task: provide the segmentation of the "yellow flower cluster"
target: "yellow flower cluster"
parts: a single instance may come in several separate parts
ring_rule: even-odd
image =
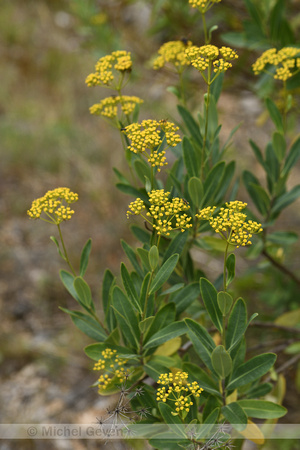
[[[213,6],[213,4],[221,2],[221,0],[189,0],[189,4],[194,8],[196,8],[202,13],[204,13]]]
[[[163,385],[157,391],[157,401],[161,401],[165,403],[169,400],[175,404],[175,410],[176,412],[172,415],[177,415],[184,411],[189,413],[190,407],[194,404],[191,398],[192,394],[195,397],[199,397],[204,388],[199,388],[199,384],[195,381],[191,383],[187,382],[188,378],[188,374],[185,372],[179,371],[174,374],[170,373],[168,374],[161,374],[157,382],[157,383]]]
[[[35,219],[40,218],[45,221],[58,225],[62,222],[71,219],[74,212],[68,205],[77,201],[78,199],[78,194],[71,192],[69,188],[57,188],[53,190],[48,191],[44,196],[33,201],[30,210],[26,211],[29,217]],[[48,219],[40,216],[43,212]]]
[[[247,215],[240,212],[248,205],[240,201],[233,201],[225,204],[227,206],[221,208],[217,216],[212,217],[216,207],[208,207],[201,210],[196,216],[197,217],[202,220],[208,220],[211,227],[225,240],[229,243],[237,247],[244,246],[252,244],[251,239],[252,235],[262,231],[261,224],[251,220],[246,222]]]
[[[148,212],[144,216],[142,213],[145,208],[143,201],[139,198],[129,204],[129,209],[127,212],[127,218],[131,215],[140,215],[147,221],[152,224],[158,235],[162,235],[169,236],[171,231],[179,230],[182,232],[193,226],[189,222],[193,219],[183,212],[189,210],[189,204],[180,198],[175,198],[168,200],[170,193],[163,190],[152,190],[149,194],[150,207]],[[152,218],[152,222],[147,219]]]
[[[122,51],[114,51],[114,52],[99,59],[95,66],[95,72],[88,75],[86,79],[86,84],[89,86],[103,85],[108,86],[114,81],[114,76],[113,69],[122,73],[127,71],[131,71],[132,64],[130,52]]]
[[[159,56],[154,59],[153,64],[153,68],[156,70],[161,68],[169,64],[174,65],[176,70],[181,73],[185,66],[190,65],[190,63],[186,56],[185,52],[186,48],[190,47],[193,43],[190,41],[184,42],[182,39],[177,41],[169,41],[162,45],[158,51]]]
[[[213,60],[213,69],[215,73],[225,72],[228,68],[232,67],[232,63],[228,62],[231,60],[237,59],[238,57],[237,53],[229,47],[224,47],[219,48],[213,45],[205,45],[200,47],[192,46],[185,51],[186,56],[191,63],[198,71],[203,72],[210,66]]]
[[[101,102],[90,107],[90,114],[100,115],[110,119],[114,119],[117,115],[118,111],[118,106],[120,106],[122,111],[125,115],[130,115],[134,110],[137,104],[143,103],[143,100],[135,96],[128,96],[125,95],[121,96],[113,96],[105,98]]]
[[[293,47],[285,47],[278,51],[274,48],[269,49],[262,54],[256,61],[252,66],[254,73],[257,75],[262,72],[270,73],[267,69],[267,65],[273,65],[276,69],[275,74],[271,73],[274,78],[280,80],[285,81],[300,71],[300,49]]]
[[[152,167],[157,167],[160,172],[161,167],[167,164],[165,156],[165,150],[159,150],[159,148],[162,144],[164,139],[161,132],[163,132],[168,146],[175,147],[181,140],[180,136],[176,132],[179,128],[172,123],[165,120],[158,121],[154,120],[145,120],[140,123],[134,123],[125,127],[122,131],[130,139],[131,145],[127,148],[131,151],[137,154],[145,154],[149,163],[150,163]]]
[[[121,384],[126,379],[127,373],[123,366],[126,364],[127,360],[120,358],[117,354],[117,350],[112,350],[108,348],[108,349],[102,351],[102,358],[98,360],[95,364],[93,370],[102,370],[106,372],[106,373],[100,375],[98,382],[99,388],[106,389],[115,376]]]

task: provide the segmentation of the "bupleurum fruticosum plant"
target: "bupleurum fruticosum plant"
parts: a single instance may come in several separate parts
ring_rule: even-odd
[[[245,333],[255,314],[248,319],[246,303],[242,298],[235,299],[232,291],[227,290],[235,277],[235,248],[252,245],[252,236],[262,231],[261,223],[247,219],[244,209],[246,204],[239,201],[226,202],[226,198],[235,198],[235,194],[226,192],[233,175],[221,158],[223,154],[218,141],[219,125],[216,110],[217,99],[212,99],[212,84],[217,80],[216,86],[221,86],[219,76],[230,68],[238,56],[232,48],[210,45],[212,29],[207,32],[205,14],[218,0],[189,0],[190,5],[198,9],[202,17],[205,45],[197,47],[187,40],[169,42],[162,46],[154,63],[155,69],[170,66],[181,76],[187,67],[198,70],[208,89],[204,97],[204,114],[199,119],[200,125],[183,106],[179,111],[190,136],[179,137],[177,125],[167,120],[146,120],[138,122],[137,113],[142,100],[134,96],[124,96],[122,90],[128,82],[132,67],[131,55],[125,51],[117,51],[100,59],[86,81],[87,85],[114,89],[116,94],[98,102],[90,110],[92,114],[98,114],[114,123],[119,128],[130,171],[135,171],[143,185],[140,189],[120,174],[122,189],[136,199],[129,204],[127,216],[141,216],[146,225],[143,229],[135,225],[131,228],[142,242],[142,248],[135,249],[123,242],[123,247],[131,265],[129,270],[122,262],[119,286],[113,274],[107,269],[103,278],[101,321],[99,319],[89,286],[83,278],[88,264],[91,242],[87,243],[82,252],[80,262],[80,276],[76,276],[69,260],[61,237],[63,248],[62,257],[68,262],[72,273],[61,271],[61,280],[84,312],[63,309],[74,321],[75,325],[96,342],[84,350],[95,362],[94,370],[100,372],[96,385],[102,395],[119,390],[120,395],[116,406],[108,411],[108,418],[98,420],[100,425],[110,420],[127,424],[131,411],[129,401],[140,418],[149,413],[149,422],[178,425],[211,424],[228,422],[243,431],[251,418],[278,418],[285,414],[285,407],[260,399],[272,390],[272,385],[261,380],[274,365],[277,356],[269,352],[247,359]],[[224,242],[223,290],[218,292],[215,286],[221,277],[215,274],[215,285],[208,280],[193,261],[191,247],[195,244],[201,246],[203,224],[205,220]],[[65,188],[60,188],[33,202],[29,215],[33,218],[41,218],[59,227],[62,221],[71,219],[73,212],[69,205],[79,197]],[[291,50],[280,53],[284,68],[275,75],[284,82],[290,71],[295,74],[299,67],[298,56]],[[174,431],[174,447],[199,449],[203,438],[194,434],[190,437]],[[166,164],[165,148],[177,146],[183,140],[174,153],[177,159],[167,174],[166,183],[155,177]],[[200,448],[230,448],[215,435]],[[254,67],[258,71],[275,62],[269,58],[273,51],[264,60]],[[155,448],[164,449],[164,440],[161,436],[152,442]],[[207,330],[212,324],[214,328],[214,339]],[[181,338],[184,334],[187,341],[183,346]],[[209,126],[212,114],[215,122]],[[229,182],[224,190],[223,180]]]

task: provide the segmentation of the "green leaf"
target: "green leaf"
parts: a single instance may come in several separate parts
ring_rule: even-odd
[[[228,375],[231,373],[232,367],[232,362],[231,358],[229,354],[222,345],[220,345],[216,347],[212,353],[211,358],[212,364],[217,374],[223,379]]]
[[[284,232],[278,231],[268,234],[267,235],[267,240],[273,243],[275,243],[281,245],[291,245],[298,241],[298,236],[296,233],[292,232]]]
[[[215,103],[217,103],[219,99],[220,95],[222,91],[224,77],[224,73],[220,73],[213,83],[211,85],[211,93],[214,97]],[[213,26],[210,30],[211,32],[217,29],[218,28],[217,26]]]
[[[117,325],[115,315],[111,307],[111,298],[112,286],[113,288],[115,282],[115,278],[111,271],[108,268],[105,272],[103,280],[102,289],[102,302],[103,308],[105,315],[105,322],[110,332],[112,332]]]
[[[286,176],[296,163],[298,160],[300,156],[300,137],[298,137],[298,138],[293,144],[291,148],[285,161],[284,168],[283,166],[282,172],[282,176]]]
[[[201,208],[205,207],[205,206],[210,204],[211,201],[213,201],[215,193],[218,192],[218,188],[219,186],[225,170],[225,161],[221,161],[215,165],[210,171],[207,176],[206,180],[204,184],[204,195],[202,199],[201,206]]]
[[[140,259],[144,267],[147,272],[151,272],[151,268],[149,262],[149,254],[148,250],[147,250],[143,248],[137,248],[137,252]]]
[[[161,402],[158,403],[159,410],[166,424],[172,424],[172,432],[176,435],[185,438],[184,427],[182,426],[182,422],[179,416],[173,415],[172,412],[175,412],[173,408],[171,408],[168,404]],[[178,427],[175,426],[178,425]]]
[[[269,401],[245,399],[246,400],[240,400],[236,402],[242,407],[246,414],[250,417],[261,419],[274,419],[279,418],[283,416],[287,413],[287,409],[280,405]]]
[[[286,142],[284,136],[280,133],[276,131],[276,132],[273,133],[272,140],[272,145],[276,156],[279,162],[281,162],[283,159],[285,155],[286,149]]]
[[[211,361],[211,355],[216,346],[213,340],[206,330],[200,324],[196,322],[191,319],[185,319],[185,322],[188,329],[188,335],[193,344],[194,348],[196,352],[200,357],[204,363],[210,370],[214,372],[214,370]]]
[[[202,147],[203,143],[200,131],[199,126],[190,113],[187,109],[180,105],[177,105],[177,107],[178,111],[182,118],[187,128],[190,133],[192,138],[196,144],[200,147]]]
[[[184,161],[187,171],[188,176],[191,177],[197,177],[198,173],[198,162],[196,156],[195,150],[190,141],[185,135],[182,142],[183,155]]]
[[[123,240],[121,240],[121,244],[123,249],[131,263],[133,267],[138,274],[142,278],[144,278],[144,275],[138,262],[137,257],[132,247]]]
[[[243,299],[239,298],[236,302],[233,308],[229,318],[226,333],[226,347],[230,353],[241,340],[246,330],[247,324],[247,312],[246,305]]]
[[[159,260],[159,254],[158,249],[156,245],[154,245],[150,248],[148,256],[149,260],[150,267],[153,272],[156,268],[158,264]]]
[[[107,343],[106,342],[104,343],[97,343],[88,345],[84,350],[87,356],[93,360],[98,361],[101,357],[102,359],[102,351],[107,349],[108,347]],[[137,360],[139,359],[139,356],[131,353],[130,349],[120,346],[111,344],[110,343],[109,348],[113,350],[117,350],[117,354],[123,358]]]
[[[77,276],[74,280],[74,287],[77,294],[81,302],[88,308],[94,307],[93,306],[93,304],[91,292],[89,285],[85,282],[83,278]]]
[[[285,208],[296,200],[300,195],[300,185],[297,185],[288,192],[283,194],[276,199],[273,204],[272,211],[271,209],[272,214],[275,214],[280,212]]]
[[[279,178],[280,172],[280,166],[277,158],[275,154],[275,152],[271,143],[269,143],[266,148],[266,162],[265,169],[270,180],[275,184]]]
[[[239,366],[233,374],[232,378],[227,386],[227,389],[230,390],[243,386],[253,381],[258,379],[266,373],[274,364],[276,360],[276,355],[272,353],[266,353],[257,356],[251,359],[245,363]]]
[[[231,161],[225,168],[222,178],[219,183],[217,192],[215,198],[215,204],[217,204],[222,201],[223,201],[223,198],[226,193],[229,186],[232,181],[235,169],[235,162]]]
[[[224,317],[228,314],[231,308],[233,302],[233,298],[232,297],[229,293],[223,291],[219,291],[221,292],[218,292],[217,297],[218,305]]]
[[[71,311],[66,308],[60,307],[61,310],[70,315],[73,322],[77,328],[78,328],[90,338],[101,342],[107,339],[108,336],[102,326],[94,319],[86,314],[79,311]]]
[[[80,276],[83,277],[86,271],[88,265],[90,252],[91,250],[92,242],[90,238],[85,245],[82,252],[80,262]]]
[[[73,284],[74,282],[75,277],[70,273],[64,270],[60,270],[60,272],[59,272],[61,280],[63,284],[67,290],[76,301],[80,303],[80,301]]]
[[[177,264],[179,258],[179,254],[174,254],[164,263],[157,273],[152,283],[150,288],[149,295],[150,295],[155,292],[167,281],[174,270]]]
[[[147,273],[143,281],[140,293],[139,303],[141,306],[142,310],[144,310],[146,299],[148,299],[148,307],[146,313],[146,318],[149,314],[148,313],[149,306],[150,307],[152,302],[150,300],[154,296],[149,296],[148,290],[149,288],[149,284],[151,276],[151,273],[149,272]],[[150,316],[152,313],[151,311],[151,313]]]
[[[261,187],[257,178],[250,172],[246,170],[244,171],[242,176],[244,184],[250,196],[259,212],[263,215],[267,215],[270,202],[269,198],[265,190]]]
[[[166,262],[168,258],[169,258],[176,253],[180,256],[183,250],[188,238],[188,231],[184,231],[186,232],[181,232],[174,237],[171,241],[166,250],[165,254],[163,258],[163,262]]]
[[[270,383],[263,383],[250,389],[247,393],[248,400],[249,399],[254,399],[259,397],[263,397],[272,391],[273,387],[274,386]]]
[[[120,191],[124,193],[132,196],[135,198],[142,198],[140,199],[146,202],[149,200],[147,195],[143,192],[142,191],[137,189],[130,185],[121,183],[117,183],[116,186]]]
[[[250,140],[249,142],[256,157],[256,158],[263,168],[265,169],[265,164],[262,153],[258,146],[256,145],[254,141]]]
[[[143,369],[153,380],[158,381],[160,375],[164,373],[168,373],[171,366],[174,365],[174,360],[173,358],[163,357],[154,356],[148,361],[143,365]]]
[[[187,309],[190,304],[200,296],[200,290],[198,281],[193,283],[191,283],[185,287],[175,294],[171,296],[170,301],[174,302],[176,307],[176,312],[178,316],[180,314]]]
[[[222,332],[222,314],[219,308],[217,298],[217,291],[213,285],[205,278],[200,278],[200,288],[202,299],[204,303],[208,313],[213,323],[220,332]]]
[[[141,313],[142,311],[141,307],[138,300],[138,296],[136,292],[135,288],[128,271],[124,263],[121,263],[121,271],[122,281],[127,294],[129,299],[131,302],[135,310]]]
[[[247,416],[244,411],[240,404],[236,402],[231,403],[221,408],[222,413],[231,425],[232,424],[235,429],[239,431],[243,431],[246,428],[248,419],[247,420]]]
[[[135,160],[134,163],[134,168],[141,182],[144,183],[146,178],[150,179],[151,177],[151,170],[148,164],[143,160]]]
[[[227,288],[234,279],[235,275],[235,254],[233,253],[227,257],[225,265],[226,265],[227,273],[226,286]]]
[[[50,236],[50,240],[52,240],[55,244],[57,248],[57,250],[61,258],[66,261],[66,259],[65,255],[61,252],[58,240],[53,236]]]
[[[196,436],[197,440],[201,440],[205,439],[209,440],[214,433],[215,427],[215,425],[218,419],[220,413],[220,409],[221,408],[217,407],[208,415],[204,421],[204,422],[201,427],[200,431]]]
[[[266,101],[266,105],[270,115],[271,119],[273,122],[276,128],[279,133],[284,134],[284,129],[283,122],[281,114],[279,110],[273,101],[269,98],[267,98]]]
[[[189,375],[189,379],[191,379],[191,381],[197,381],[202,388],[203,388],[205,392],[209,393],[219,398],[222,398],[221,392],[220,394],[217,384],[214,381],[212,375],[207,373],[197,365],[188,362],[184,362],[183,365],[183,371],[187,372]]]
[[[150,327],[155,318],[155,316],[151,316],[139,322],[139,326],[141,333],[146,334],[146,333]]]
[[[165,305],[156,313],[156,314],[154,319],[147,333],[144,337],[144,343],[145,343],[150,340],[152,336],[160,330],[166,327],[175,321],[175,307],[174,303],[169,303]]]
[[[201,201],[203,196],[203,187],[202,183],[200,179],[196,177],[191,177],[188,182],[188,191],[192,201],[194,205],[197,209],[200,208]]]
[[[142,228],[136,225],[131,225],[130,227],[131,231],[133,234],[141,243],[146,244],[150,244],[150,241],[151,237],[149,231],[148,231],[144,228]]]
[[[172,323],[166,327],[155,333],[144,346],[144,349],[149,349],[155,347],[157,347],[162,344],[176,337],[180,336],[185,333],[186,333],[187,329],[186,324],[182,321],[178,321]]]
[[[138,320],[134,309],[129,299],[118,286],[115,286],[113,290],[112,297],[112,305],[116,313],[117,320],[120,326],[120,328],[123,334],[134,349],[139,349],[139,342],[140,332],[138,324]]]

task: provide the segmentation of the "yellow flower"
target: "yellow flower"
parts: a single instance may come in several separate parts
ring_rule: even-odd
[[[170,41],[162,45],[158,51],[159,56],[154,59],[153,64],[153,68],[157,70],[169,64],[173,65],[178,72],[182,72],[185,66],[190,65],[190,63],[185,54],[185,50],[193,44],[190,40],[185,43],[182,39],[177,41]]]
[[[140,215],[147,221],[152,224],[158,235],[162,235],[169,236],[171,231],[184,231],[193,226],[189,222],[193,219],[183,212],[189,210],[189,204],[180,198],[174,198],[170,200],[169,199],[170,192],[166,192],[163,190],[152,190],[149,194],[149,200],[150,204],[149,211],[143,216],[143,212],[145,208],[144,202],[139,198],[129,204],[129,209],[127,212],[127,218],[131,215]]]
[[[247,215],[240,212],[248,205],[240,201],[233,201],[225,204],[226,208],[222,207],[217,215],[212,217],[216,207],[208,207],[201,210],[196,216],[197,217],[202,220],[208,220],[211,227],[225,240],[229,243],[237,247],[244,246],[252,244],[251,239],[252,235],[262,232],[261,224],[251,220],[246,221]]]
[[[103,356],[95,364],[93,370],[97,370],[105,371],[98,377],[98,387],[105,390],[112,381],[114,377],[118,378],[118,382],[122,383],[127,378],[128,374],[124,366],[127,362],[127,360],[117,355],[117,350],[113,350],[108,348],[101,352]]]
[[[125,72],[130,72],[132,65],[131,56],[130,52],[122,51],[119,50],[114,52],[99,59],[95,66],[95,72],[88,75],[86,79],[86,84],[89,86],[97,86],[95,85],[104,86],[110,86],[114,80],[116,71],[119,72],[119,75]]]
[[[126,115],[130,115],[134,110],[137,104],[143,103],[143,100],[135,96],[128,96],[124,95],[122,96],[113,96],[105,98],[101,102],[90,107],[90,114],[100,115],[109,119],[113,119],[117,116],[118,110],[119,105],[122,111]]]
[[[68,205],[77,201],[78,199],[78,194],[71,192],[69,188],[57,188],[47,192],[44,196],[33,201],[31,208],[27,212],[30,218],[37,219],[35,218],[40,218],[45,221],[58,225],[62,222],[71,219],[74,212]],[[43,212],[47,219],[41,216]]]
[[[188,378],[188,373],[179,371],[174,374],[172,373],[166,374],[161,374],[158,379],[157,383],[163,386],[157,389],[157,393],[156,400],[161,401],[165,403],[168,401],[174,403],[175,408],[175,412],[171,413],[174,415],[177,415],[183,412],[188,413],[193,403],[191,398],[192,394],[195,397],[200,397],[200,395],[203,390],[196,381],[191,383],[187,382]]]
[[[154,120],[145,120],[140,123],[134,123],[126,127],[122,131],[130,139],[131,145],[127,148],[134,153],[139,154],[144,154],[152,167],[156,167],[159,172],[162,166],[166,165],[165,150],[161,150],[159,149],[162,144],[165,136],[165,138],[168,145],[174,147],[182,140],[176,132],[179,128],[172,123],[165,120],[158,121]],[[164,136],[160,133],[163,132]]]
[[[189,0],[189,4],[194,8],[197,8],[202,14],[204,13],[213,6],[213,4],[221,2],[221,0]]]
[[[300,68],[298,61],[300,53],[300,49],[293,47],[285,47],[278,51],[274,48],[269,49],[264,52],[256,61],[252,66],[255,75],[265,72],[270,73],[274,78],[280,80],[285,81],[294,75],[299,72]],[[275,74],[268,71],[268,66],[274,66],[275,70]]]
[[[210,66],[212,62],[214,68],[214,72],[219,73],[224,72],[233,65],[227,61],[237,59],[238,57],[237,53],[229,47],[223,47],[219,48],[213,45],[205,45],[200,47],[192,46],[185,51],[186,56],[191,63],[198,71],[203,72]]]

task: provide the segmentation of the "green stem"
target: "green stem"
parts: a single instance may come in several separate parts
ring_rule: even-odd
[[[201,15],[202,19],[204,35],[205,44],[207,45],[209,42],[207,30],[207,27],[205,17],[205,13],[202,13]]]
[[[66,248],[64,242],[63,237],[61,231],[60,224],[57,224],[58,229],[61,242],[63,250],[64,256],[65,256],[65,260],[70,268],[73,275],[76,277],[76,273],[69,259]]]
[[[229,244],[228,240],[226,240],[226,246],[224,254],[224,259],[223,276],[223,289],[226,293],[227,288],[226,283],[226,266],[227,256],[228,252]]]
[[[201,180],[203,177],[203,173],[205,162],[206,150],[206,146],[208,131],[208,116],[209,110],[210,94],[210,90],[211,80],[210,82],[211,74],[211,66],[212,62],[210,61],[208,69],[207,84],[206,104],[205,111],[205,126],[203,140],[203,146],[201,158]]]

